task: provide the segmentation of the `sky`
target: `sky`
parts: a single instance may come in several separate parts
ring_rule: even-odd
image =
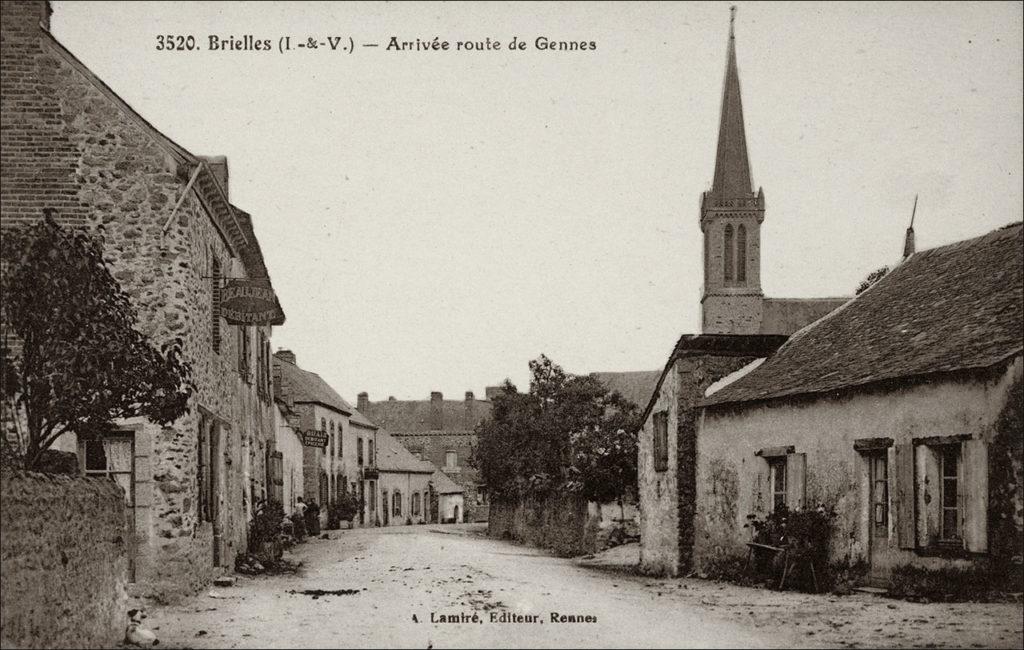
[[[55,2],[51,27],[55,36],[151,123],[194,154],[228,156],[231,201],[250,214],[287,321],[273,332],[273,347],[293,349],[301,366],[318,373],[350,401],[362,390],[372,398],[427,399],[433,390],[455,399],[508,379],[525,389],[529,360],[543,353],[574,373],[661,369],[680,334],[698,332],[702,260],[698,204],[712,177],[729,25],[729,3],[477,3]],[[762,284],[766,297],[850,295],[869,271],[898,261],[915,194],[920,196],[915,223],[918,250],[969,237],[1023,218],[1022,3],[737,3],[737,54],[753,179],[765,191],[767,210],[762,230]],[[272,51],[210,51],[209,36],[244,38],[270,39]],[[449,51],[387,50],[390,39],[449,41]],[[160,34],[195,36],[198,51],[158,51]],[[340,36],[352,52],[298,49],[295,43]],[[565,51],[537,49],[536,40],[595,42],[596,49]],[[457,41],[501,41],[502,50],[457,51]],[[526,41],[528,49],[508,51],[513,36]],[[292,51],[276,49],[290,35]]]

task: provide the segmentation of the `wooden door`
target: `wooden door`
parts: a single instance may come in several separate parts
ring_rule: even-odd
[[[869,528],[869,553],[872,579],[884,579],[888,577],[889,523],[889,483],[888,458],[884,450],[867,456],[869,467],[869,501],[870,505]]]

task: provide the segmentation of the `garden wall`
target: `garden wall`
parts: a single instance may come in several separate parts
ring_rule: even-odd
[[[597,541],[598,517],[593,517],[589,514],[587,501],[577,496],[559,495],[541,499],[533,499],[520,502],[493,501],[490,506],[490,516],[488,524],[488,536],[513,539],[525,543],[550,549],[562,556],[573,556],[596,552],[598,545]]]
[[[128,550],[124,493],[118,485],[107,479],[49,475],[25,472],[5,472],[0,478],[0,562],[2,566],[3,588],[0,592],[0,637],[3,647],[36,648],[69,647],[109,647],[121,642],[126,626]]]

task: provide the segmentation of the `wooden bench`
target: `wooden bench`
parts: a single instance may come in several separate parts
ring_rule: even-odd
[[[812,561],[806,558],[794,560],[790,558],[790,549],[787,547],[778,547],[761,543],[747,542],[748,550],[747,567],[749,571],[752,561],[752,557],[755,550],[762,551],[769,551],[774,555],[783,554],[783,570],[778,589],[782,590],[787,577],[791,576],[794,568],[801,562],[809,566],[811,574],[815,592],[819,592],[819,587],[817,582],[815,569]]]

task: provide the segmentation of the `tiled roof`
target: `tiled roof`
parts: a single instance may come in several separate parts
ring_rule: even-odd
[[[355,409],[349,404],[317,374],[300,368],[294,364],[274,356],[273,361],[275,368],[279,368],[282,376],[282,387],[295,402],[317,403],[347,415],[352,415]]]
[[[472,431],[478,423],[490,414],[491,406],[490,402],[483,400],[474,400],[470,402],[462,400],[440,400],[442,426],[439,430],[432,427],[432,415],[434,406],[430,400],[388,400],[368,403],[364,411],[366,416],[381,427],[397,434]]]
[[[349,419],[349,423],[366,428],[375,429],[379,429],[379,427],[357,409],[354,409]]]
[[[376,438],[377,446],[377,468],[382,471],[403,472],[431,473],[436,470],[435,466],[430,462],[417,459],[397,440],[384,430],[378,430]]]
[[[464,489],[457,484],[439,469],[435,469],[435,471],[431,478],[435,491],[439,494],[450,494],[463,493]]]
[[[653,371],[612,372],[595,372],[590,375],[598,380],[610,390],[617,391],[624,397],[640,407],[646,405],[656,387],[662,371],[655,370]]]
[[[763,400],[806,394],[820,394],[884,381],[930,374],[988,368],[1022,352],[1024,335],[1024,244],[1020,222],[978,237],[914,254],[854,300],[797,333],[759,368],[702,402],[707,405]]]

